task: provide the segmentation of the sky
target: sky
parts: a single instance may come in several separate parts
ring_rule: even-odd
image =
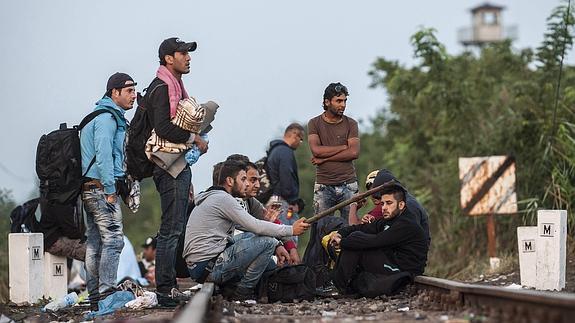
[[[76,124],[94,108],[94,103],[103,95],[108,77],[118,71],[130,74],[137,82],[139,92],[150,83],[158,67],[158,47],[162,40],[171,37],[198,42],[198,49],[192,53],[191,73],[182,77],[188,93],[202,102],[213,100],[220,105],[209,139],[209,151],[192,167],[195,190],[202,190],[211,185],[212,165],[235,153],[245,154],[255,161],[263,156],[270,140],[282,137],[284,127],[295,120],[303,124],[323,111],[321,105],[323,90],[331,82],[341,81],[350,91],[346,114],[365,123],[388,103],[383,88],[371,89],[368,72],[377,57],[395,60],[406,66],[417,64],[409,39],[420,27],[433,27],[451,55],[464,51],[457,41],[457,29],[472,25],[469,9],[485,2],[468,0],[358,1],[325,0],[309,1],[230,0],[194,1],[134,1],[20,0],[0,2],[0,96],[0,128],[3,132],[3,148],[0,154],[0,188],[9,189],[17,203],[37,196],[35,165],[36,145],[41,136],[57,128],[61,122]],[[517,25],[519,38],[513,43],[516,49],[539,47],[546,29],[546,19],[560,0],[499,0],[491,3],[505,6],[501,22],[506,26]],[[565,61],[573,65],[575,58],[570,52]],[[126,114],[131,120],[135,108]]]

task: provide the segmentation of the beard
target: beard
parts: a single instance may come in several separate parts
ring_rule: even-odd
[[[243,190],[237,182],[234,182],[234,185],[232,186],[231,193],[232,196],[238,198],[245,198],[247,194],[244,188]]]

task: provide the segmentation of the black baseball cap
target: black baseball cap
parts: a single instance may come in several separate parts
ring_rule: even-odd
[[[393,174],[389,170],[384,168],[380,170],[377,174],[377,175],[373,181],[371,188],[374,188],[387,183],[391,183],[393,182],[398,184],[401,185],[401,184]],[[382,190],[372,195],[376,198],[380,198],[382,194]]]
[[[124,73],[116,72],[109,78],[107,83],[106,90],[107,91],[111,90],[112,89],[119,89],[131,86],[134,86],[138,84],[129,76],[130,75]],[[131,81],[131,83],[126,84],[127,81]]]
[[[159,59],[162,61],[166,55],[174,55],[175,52],[192,52],[196,50],[197,46],[197,42],[185,42],[176,37],[172,37],[164,40],[161,44],[158,51],[159,55]]]
[[[157,241],[156,237],[148,237],[145,241],[144,245],[143,243],[142,246],[144,248],[150,247],[156,248]]]

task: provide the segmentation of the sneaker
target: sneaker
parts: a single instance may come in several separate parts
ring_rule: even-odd
[[[232,296],[231,295],[231,300],[236,301],[249,301],[247,300],[255,301],[256,299],[255,294],[254,296],[254,291],[255,290],[242,287],[237,287]]]
[[[325,297],[335,296],[339,295],[339,292],[335,285],[330,281],[328,281],[325,285],[316,288],[316,294],[320,296]]]
[[[177,300],[173,299],[170,294],[165,294],[156,292],[157,296],[158,304],[158,306],[163,307],[173,308],[178,306],[182,304],[182,302]]]
[[[112,287],[103,292],[101,292],[99,296],[99,300],[103,300],[112,294],[118,291],[118,289],[113,287]]]

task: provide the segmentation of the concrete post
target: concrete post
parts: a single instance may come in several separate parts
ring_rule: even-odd
[[[49,297],[55,300],[59,299],[67,294],[68,269],[66,257],[55,256],[45,251],[44,256],[44,297],[48,298]]]
[[[536,268],[537,272],[536,289],[541,290],[562,290],[565,286],[566,260],[567,215],[566,210],[538,210],[538,236],[536,241],[537,247],[536,256],[537,254],[537,263]]]
[[[9,278],[10,300],[19,305],[31,304],[35,303],[42,298],[43,290],[43,233],[10,233],[8,238],[9,242]]]
[[[536,243],[538,228],[535,226],[527,226],[523,227],[518,227],[517,230],[518,250],[519,256],[520,273],[521,285],[528,287],[535,287],[537,274],[536,270],[537,260],[537,256],[536,252],[537,248]]]

